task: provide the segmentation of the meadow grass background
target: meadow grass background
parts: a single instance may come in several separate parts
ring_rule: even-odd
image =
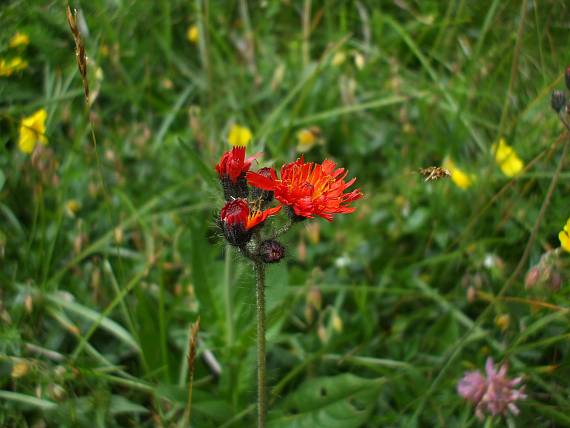
[[[93,104],[87,113],[63,1],[4,1],[0,7],[0,57],[23,56],[29,67],[0,81],[0,426],[179,426],[187,399],[187,345],[190,324],[201,316],[199,355],[212,355],[223,369],[219,377],[203,359],[197,359],[192,406],[192,427],[249,427],[255,423],[255,298],[251,267],[225,245],[214,221],[223,200],[212,168],[228,145],[226,135],[233,122],[250,127],[254,136],[248,152],[264,151],[264,166],[295,160],[298,130],[318,125],[323,140],[304,155],[313,162],[332,157],[356,177],[365,195],[353,215],[299,225],[287,236],[288,257],[268,272],[268,363],[270,390],[270,427],[479,426],[472,408],[455,393],[463,371],[482,368],[487,356],[509,363],[509,373],[524,375],[528,399],[520,403],[519,417],[487,419],[487,426],[570,426],[568,292],[569,255],[560,254],[555,269],[564,277],[560,291],[544,286],[524,289],[524,276],[545,252],[559,247],[557,235],[570,215],[567,160],[521,273],[509,280],[524,252],[560,157],[564,128],[548,105],[552,89],[561,89],[568,59],[570,10],[566,1],[343,1],[339,0],[211,1],[157,1],[97,0],[72,3],[81,8]],[[47,109],[47,146],[40,156],[27,156],[17,150],[19,120],[40,108]],[[441,164],[446,155],[476,179],[471,187],[461,190],[450,180],[425,183],[417,168]],[[494,161],[491,146],[503,136],[530,167],[514,180],[504,176]],[[30,35],[30,45],[11,50],[7,41],[18,31]],[[189,42],[186,32],[196,24],[199,42]]]

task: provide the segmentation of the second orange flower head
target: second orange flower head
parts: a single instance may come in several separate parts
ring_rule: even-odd
[[[276,172],[272,169],[269,177],[251,171],[246,174],[248,183],[253,186],[265,190],[274,192],[274,197],[281,203],[290,207],[296,216],[306,218],[311,218],[319,216],[331,222],[334,214],[351,213],[356,209],[349,205],[354,201],[360,199],[363,195],[359,189],[344,193],[357,180],[354,178],[346,182],[347,171],[343,168],[336,168],[336,163],[330,160],[324,160],[321,164],[310,162],[305,162],[303,155],[294,162],[286,164],[282,167],[280,172],[281,178],[278,178]]]

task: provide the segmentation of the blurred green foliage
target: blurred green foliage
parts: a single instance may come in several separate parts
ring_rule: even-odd
[[[304,154],[308,160],[335,159],[354,176],[365,195],[355,214],[298,226],[287,238],[288,258],[268,271],[268,360],[271,427],[477,426],[472,409],[455,392],[463,371],[482,367],[487,356],[510,363],[510,373],[524,375],[529,399],[521,403],[521,415],[507,420],[513,426],[569,426],[568,255],[552,254],[552,268],[563,277],[562,288],[524,287],[524,273],[559,244],[557,235],[569,216],[568,195],[570,174],[565,167],[521,273],[497,299],[522,256],[559,160],[563,127],[549,107],[550,91],[562,88],[570,13],[564,1],[382,1],[302,0],[154,1],[97,0],[72,3],[80,10],[79,21],[88,57],[88,76],[93,103],[87,112],[63,1],[5,1],[0,7],[0,59],[24,58],[27,69],[0,78],[0,426],[179,426],[186,403],[188,326],[201,316],[199,353],[192,404],[192,427],[253,426],[255,410],[255,299],[251,267],[225,245],[214,221],[223,201],[212,168],[227,147],[226,134],[234,122],[251,128],[254,138],[247,151],[263,153],[262,166],[280,164],[297,158],[297,132],[318,126],[321,142]],[[45,107],[48,143],[30,156],[18,151],[19,120]],[[442,163],[446,156],[477,179],[464,191],[448,180],[425,182],[417,169]],[[512,181],[496,166],[490,146],[504,137],[529,167]],[[8,43],[16,31],[29,35],[29,45],[12,48]],[[188,41],[187,30],[196,25],[198,42]],[[211,359],[222,368],[218,376]]]

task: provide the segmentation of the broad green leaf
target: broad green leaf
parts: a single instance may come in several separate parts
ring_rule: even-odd
[[[268,426],[272,428],[282,427],[293,428],[316,428],[320,427],[327,428],[345,428],[358,427],[366,422],[376,402],[380,387],[383,381],[379,379],[374,380],[361,378],[350,374],[343,374],[338,376],[318,378],[307,381],[287,397],[284,402],[280,404],[270,416]]]

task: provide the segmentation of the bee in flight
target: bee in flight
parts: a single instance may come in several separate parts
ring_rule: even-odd
[[[450,177],[451,175],[450,171],[446,168],[434,166],[429,166],[431,167],[423,168],[419,169],[419,173],[425,178],[425,182],[429,181],[433,181],[441,179]]]

